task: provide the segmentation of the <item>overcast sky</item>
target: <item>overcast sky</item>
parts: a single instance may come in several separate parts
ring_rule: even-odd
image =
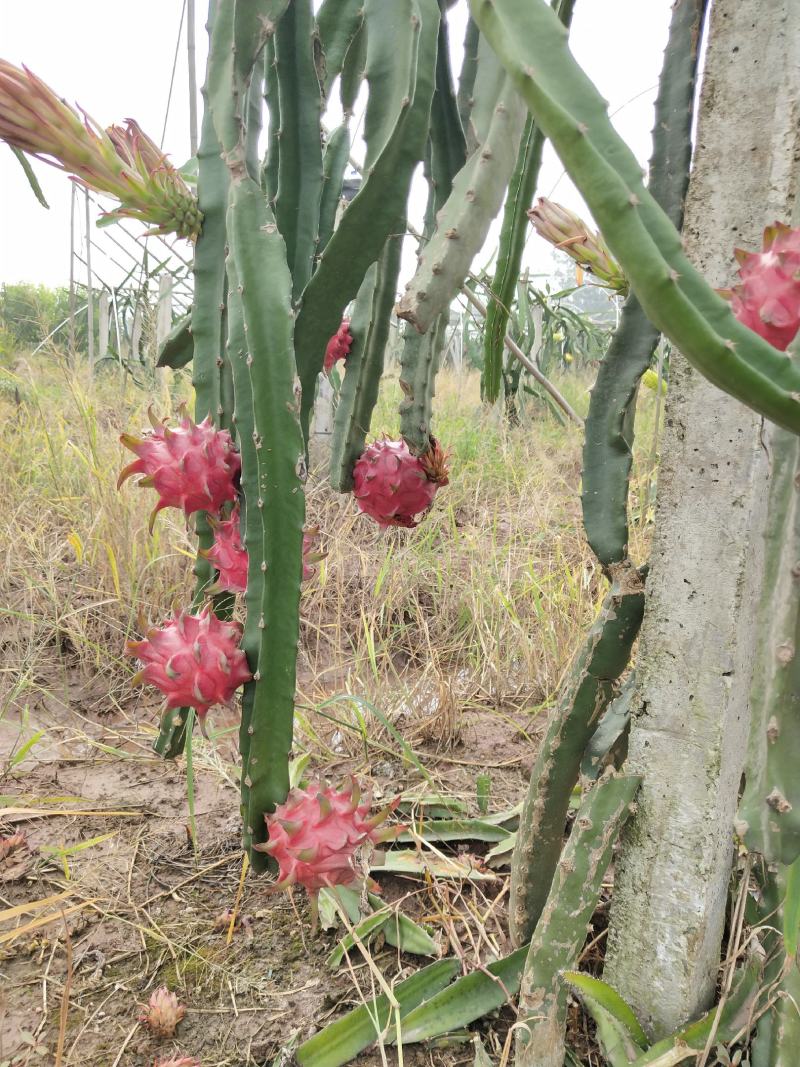
[[[24,63],[71,102],[77,102],[104,126],[133,116],[157,143],[161,139],[184,0],[138,0],[134,3],[83,0],[71,5],[59,0],[30,0],[22,5],[0,0],[0,56],[16,64]],[[608,101],[615,125],[644,165],[649,155],[653,102],[669,20],[671,0],[577,0],[571,40],[573,52]],[[35,200],[16,161],[0,142],[0,282],[31,281],[54,285],[65,284],[69,275],[70,182],[60,171],[36,162],[35,167],[51,210],[45,211]],[[186,24],[179,44],[173,92],[164,137],[164,149],[181,165],[189,155]],[[546,153],[538,191],[585,213],[583,204],[551,150]],[[102,251],[93,248],[94,267],[103,278],[116,285],[121,275],[119,262],[130,262],[101,230],[92,235]],[[546,270],[550,259],[548,247],[533,234],[527,243],[526,262],[534,270]],[[198,0],[197,50],[198,78],[202,82],[206,53],[205,4]],[[450,14],[453,43],[461,42],[465,17],[465,0],[460,0]],[[83,208],[81,203],[77,229],[78,248],[84,251]],[[485,261],[497,236],[494,228],[481,258]],[[414,198],[414,206],[421,211],[422,190]],[[130,230],[141,233],[143,228],[130,224]]]

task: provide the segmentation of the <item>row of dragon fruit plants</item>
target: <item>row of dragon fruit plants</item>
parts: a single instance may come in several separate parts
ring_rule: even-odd
[[[210,0],[210,42],[196,195],[135,122],[106,129],[68,105],[31,72],[0,60],[0,132],[34,178],[25,154],[59,167],[81,184],[119,201],[104,221],[128,217],[194,242],[194,303],[162,347],[162,366],[192,366],[196,412],[174,424],[155,418],[144,436],[122,436],[137,458],[120,474],[156,491],[153,521],[161,508],[178,507],[193,523],[198,545],[193,603],[126,647],[143,664],[139,676],[167,697],[156,750],[174,759],[211,706],[231,702],[241,687],[241,804],[244,844],[255,870],[277,869],[279,886],[303,885],[315,905],[321,889],[354,884],[358,848],[397,835],[386,823],[392,805],[373,816],[357,782],[289,788],[301,582],[313,573],[319,532],[304,528],[307,442],[319,377],[344,359],[330,461],[330,482],[380,526],[416,527],[449,481],[446,450],[431,433],[432,402],[450,304],[461,289],[478,301],[469,270],[504,202],[497,266],[487,288],[482,394],[489,404],[499,399],[507,354],[520,359],[508,330],[528,222],[612,290],[631,293],[600,369],[587,420],[582,505],[587,538],[611,584],[602,610],[566,677],[520,816],[512,870],[511,927],[516,953],[450,986],[458,961],[442,960],[402,983],[367,1016],[351,1015],[304,1046],[297,1059],[310,1067],[342,1064],[376,1037],[391,1016],[403,1019],[403,1040],[420,1040],[466,1024],[522,989],[518,1063],[562,1063],[566,1002],[559,976],[576,962],[615,842],[640,782],[622,766],[629,718],[619,712],[616,684],[628,667],[644,608],[643,573],[628,557],[628,486],[637,388],[662,334],[718,385],[791,433],[800,431],[800,369],[783,355],[800,325],[800,232],[779,224],[767,229],[761,253],[740,253],[740,282],[728,293],[715,292],[684,256],[679,236],[689,163],[694,80],[704,1],[676,5],[661,77],[649,183],[607,118],[606,107],[566,46],[575,0],[472,0],[460,76],[451,72],[446,7],[435,0],[324,0],[315,17],[310,0]],[[401,346],[400,438],[367,441],[394,308],[404,323]],[[545,137],[551,141],[600,226],[603,238],[556,204],[532,205]],[[422,162],[430,194],[417,269],[398,301],[397,288],[411,179]],[[366,88],[361,189],[341,210],[355,99]],[[562,831],[581,769],[594,783],[565,846]],[[632,1012],[618,1011],[643,1057],[655,1054]],[[333,131],[321,119],[337,85],[343,118]],[[707,1039],[709,1028],[671,1036],[671,1047]],[[780,813],[791,835],[800,803]],[[268,119],[266,157],[258,156],[264,114]],[[599,993],[595,986],[585,1003],[594,1014]],[[585,975],[570,980],[586,994]]]

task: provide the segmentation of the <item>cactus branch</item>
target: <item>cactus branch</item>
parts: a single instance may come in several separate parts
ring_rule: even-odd
[[[520,988],[520,1027],[516,1030],[516,1067],[563,1067],[565,1056],[564,1038],[568,991],[561,980],[561,972],[576,963],[601,892],[602,880],[609,866],[615,841],[631,810],[631,805],[641,780],[637,776],[609,777],[595,785],[584,799],[576,817],[574,826],[558,866],[537,927],[529,946]]]
[[[587,540],[604,568],[625,559],[628,548],[628,488],[632,464],[633,430],[638,383],[650,363],[660,332],[650,323],[636,295],[628,297],[592,390],[583,454],[582,508]],[[674,7],[656,103],[649,189],[678,230],[681,226],[691,157],[691,132],[699,41],[707,0],[690,0]]]
[[[582,758],[600,717],[614,695],[616,682],[628,664],[631,648],[639,630],[644,608],[644,594],[641,576],[634,569],[622,576],[624,583],[615,583],[607,594],[601,611],[568,674],[532,772],[518,831],[512,866],[510,925],[515,942],[519,945],[531,937],[540,917],[559,858],[571,791],[578,780]]]
[[[564,165],[583,196],[650,319],[711,382],[765,416],[795,432],[800,431],[800,367],[737,321],[725,301],[709,286],[684,254],[677,231],[644,185],[637,160],[609,122],[606,105],[568,50],[565,30],[544,0],[470,0],[471,11],[509,72],[546,136],[551,140]]]
[[[536,189],[545,140],[530,114],[526,121],[515,166],[509,185],[504,211],[495,273],[491,288],[484,335],[484,353],[482,383],[484,399],[492,404],[498,399],[501,387],[504,341],[515,290],[519,276],[527,229],[527,210],[531,205]],[[563,24],[569,29],[576,0],[553,0],[553,6]]]

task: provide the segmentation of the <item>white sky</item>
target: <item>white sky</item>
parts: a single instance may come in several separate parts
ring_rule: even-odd
[[[103,126],[133,116],[157,143],[161,137],[183,0],[138,0],[134,3],[84,0],[69,4],[59,0],[29,0],[23,5],[0,0],[0,56],[15,64],[25,63],[59,94],[81,105]],[[614,123],[644,166],[649,155],[653,100],[669,21],[671,0],[578,0],[571,35],[573,53],[609,102]],[[66,284],[69,274],[70,181],[62,173],[44,164],[34,164],[51,211],[45,211],[35,200],[20,169],[7,147],[0,142],[0,282],[32,281],[52,285]],[[164,147],[178,166],[189,156],[186,36],[181,39]],[[585,207],[550,149],[546,152],[538,191],[586,214]],[[94,231],[93,239],[106,253],[93,249],[93,265],[103,279],[116,285],[122,273],[109,257],[131,263],[108,239],[105,231]],[[547,270],[551,259],[547,245],[533,235],[527,244],[526,263],[534,270]],[[206,53],[205,0],[198,0],[197,41],[198,79],[202,84]],[[461,43],[467,6],[460,0],[450,12],[452,44]],[[496,240],[497,226],[493,228],[479,262],[486,261]],[[78,247],[84,250],[83,204],[78,213]],[[413,198],[414,213],[420,213],[425,194],[421,189]],[[153,256],[159,256],[158,241],[148,240]],[[129,230],[141,233],[144,228],[130,222]]]

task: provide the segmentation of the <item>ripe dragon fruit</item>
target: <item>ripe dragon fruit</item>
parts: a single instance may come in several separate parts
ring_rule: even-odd
[[[350,351],[353,341],[349,328],[349,319],[343,319],[339,329],[330,339],[326,347],[324,362],[324,370],[326,374],[330,373],[338,360],[345,360]]]
[[[762,253],[750,253],[736,248],[735,255],[740,265],[739,274],[741,282],[728,292],[736,318],[779,350],[786,350],[800,330],[800,228],[793,229],[784,224],[777,222],[764,230]]]
[[[142,437],[124,434],[119,438],[125,446],[135,452],[138,459],[121,471],[117,483],[118,489],[125,480],[135,474],[145,475],[138,482],[139,487],[154,487],[159,495],[159,500],[149,519],[151,529],[157,513],[165,507],[181,508],[187,516],[200,510],[218,514],[222,505],[236,497],[236,482],[240,472],[240,459],[227,430],[216,430],[209,417],[196,425],[184,410],[179,428],[170,428],[149,413],[153,429]]]
[[[248,554],[241,541],[239,509],[235,508],[229,519],[222,522],[211,519],[215,537],[214,545],[201,553],[211,562],[218,572],[218,578],[215,584],[209,588],[209,592],[227,591],[240,594],[247,590]],[[326,553],[317,551],[316,546],[320,534],[317,527],[304,530],[302,553],[303,563],[303,580],[307,580],[315,575],[317,569],[312,565],[325,557]]]
[[[179,1023],[184,1017],[186,1013],[186,1007],[179,1003],[177,996],[169,990],[165,985],[153,991],[147,1005],[138,1017],[138,1021],[145,1025],[157,1038],[168,1038],[173,1036]]]
[[[439,487],[448,484],[447,457],[436,440],[432,438],[429,451],[419,457],[413,455],[404,440],[385,439],[376,441],[367,447],[355,465],[353,473],[354,485],[353,491],[359,508],[378,522],[381,527],[398,526],[412,528],[417,525],[416,516],[428,510]]]
[[[222,521],[210,519],[214,532],[214,543],[211,548],[200,553],[211,562],[218,572],[218,579],[210,591],[227,591],[240,594],[247,589],[248,554],[241,541],[239,510],[236,506],[229,519]]]
[[[238,647],[242,634],[241,624],[220,620],[207,605],[198,616],[179,611],[162,627],[149,629],[146,640],[126,642],[126,653],[138,658],[144,666],[134,678],[134,685],[147,681],[155,686],[167,697],[168,708],[193,707],[199,716],[202,728],[205,716],[212,705],[229,703],[235,691],[252,677],[243,651]]]
[[[330,787],[322,789],[319,783],[312,783],[307,789],[293,788],[285,801],[270,815],[265,815],[269,840],[257,848],[270,854],[279,864],[278,888],[288,888],[297,883],[305,888],[315,909],[317,894],[321,888],[339,885],[351,885],[358,880],[354,857],[356,850],[368,841],[375,843],[387,840],[401,832],[402,827],[379,828],[396,806],[396,801],[370,817],[371,798],[368,794],[362,799],[360,786],[354,777],[349,784],[337,789]]]

